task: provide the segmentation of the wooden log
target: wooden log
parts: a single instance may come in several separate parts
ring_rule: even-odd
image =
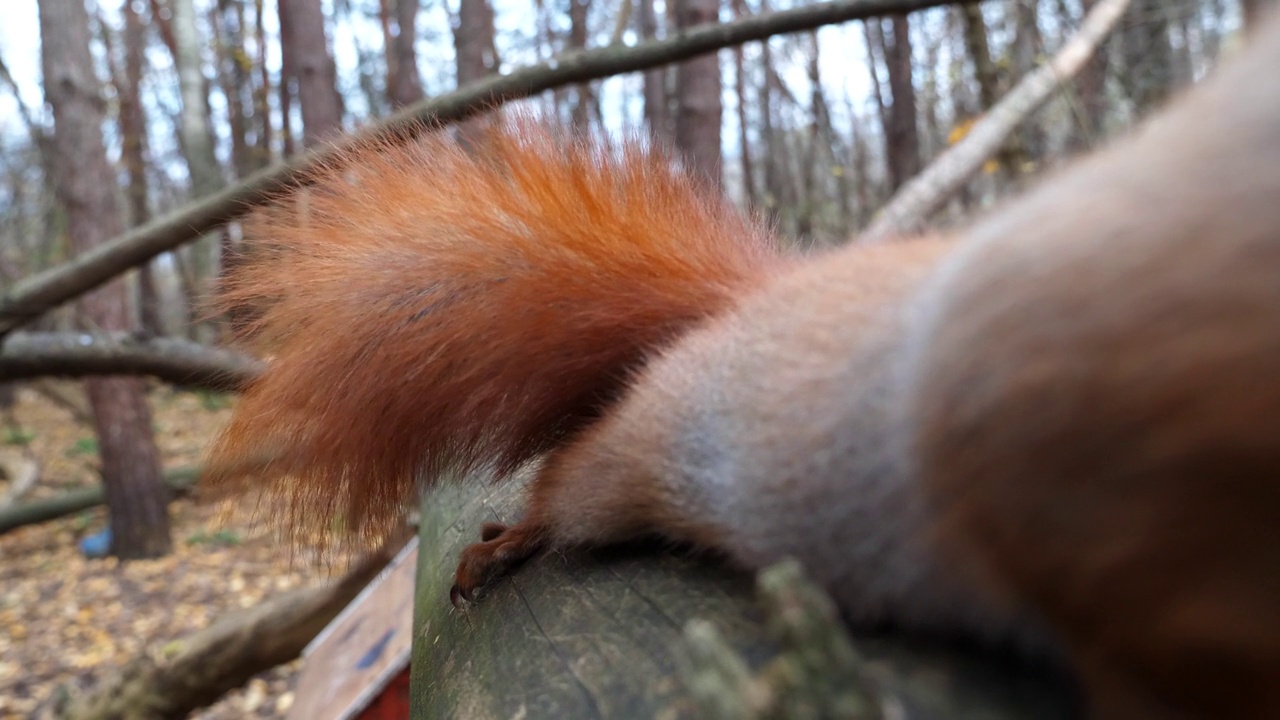
[[[104,503],[105,493],[102,486],[96,485],[68,491],[56,497],[26,503],[0,507],[0,534],[28,525],[56,519],[77,513]],[[200,477],[200,467],[177,468],[166,471],[164,480],[172,495],[177,496],[190,492]]]
[[[454,610],[448,600],[455,560],[461,548],[477,539],[482,522],[518,519],[522,499],[518,482],[500,485],[446,485],[427,494],[422,505],[411,693],[414,720],[441,718],[632,718],[801,717],[801,712],[745,712],[717,706],[705,683],[733,685],[734,666],[762,681],[742,688],[742,694],[788,695],[769,686],[769,677],[796,673],[775,667],[787,655],[811,659],[831,637],[851,640],[852,677],[834,677],[805,686],[821,688],[809,707],[829,708],[804,717],[851,717],[829,709],[851,706],[820,695],[834,687],[862,693],[868,712],[856,717],[959,718],[1068,718],[1076,715],[1069,683],[1047,671],[975,651],[881,633],[859,632],[849,636],[841,624],[831,621],[828,638],[781,641],[769,628],[770,613],[756,594],[753,578],[693,552],[649,547],[544,554],[530,561],[464,611]],[[712,627],[731,658],[707,652],[706,628]]]

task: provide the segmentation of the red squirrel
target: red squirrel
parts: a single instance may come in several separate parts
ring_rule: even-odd
[[[783,253],[768,233],[653,149],[564,138],[534,121],[507,121],[466,152],[440,134],[409,142],[367,145],[317,173],[306,191],[261,213],[248,229],[258,248],[224,290],[223,304],[257,308],[246,336],[271,359],[266,373],[249,387],[211,455],[212,476],[227,483],[250,467],[285,490],[299,519],[343,517],[358,532],[377,534],[395,521],[418,483],[492,467],[500,476],[541,457],[522,521],[487,525],[459,561],[453,600],[460,604],[522,559],[543,549],[655,536],[713,550],[749,570],[792,555],[829,591],[847,617],[1067,656],[1099,718],[1280,717],[1280,25],[1273,21],[1233,60],[1131,137],[1073,165],[970,227],[945,237],[846,247],[804,258]]]

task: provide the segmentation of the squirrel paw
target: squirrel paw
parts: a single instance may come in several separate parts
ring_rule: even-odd
[[[519,524],[512,526],[490,522],[481,527],[481,542],[470,545],[462,551],[455,577],[455,582],[450,592],[450,600],[455,608],[461,607],[462,601],[473,601],[475,592],[487,585],[539,550],[544,543],[542,535],[538,528]]]

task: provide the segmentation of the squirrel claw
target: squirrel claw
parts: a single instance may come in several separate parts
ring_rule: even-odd
[[[533,554],[543,545],[542,534],[535,528],[522,525],[508,526],[500,523],[490,522],[481,527],[481,542],[470,545],[462,551],[455,577],[455,582],[450,591],[450,600],[454,607],[461,609],[463,601],[474,602],[476,591],[487,586]]]
[[[469,588],[465,589],[456,584],[450,589],[450,602],[455,609],[463,609],[464,602],[473,602],[474,598],[473,591]]]

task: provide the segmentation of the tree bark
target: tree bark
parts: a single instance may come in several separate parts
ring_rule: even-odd
[[[123,222],[115,191],[117,179],[107,159],[102,134],[104,111],[91,53],[88,13],[80,0],[39,0],[39,11],[46,99],[54,111],[54,169],[58,196],[66,210],[68,235],[75,251],[85,253],[123,231]],[[161,556],[172,549],[166,496],[143,382],[137,378],[105,377],[87,381],[87,392],[93,412],[101,459],[103,479],[113,531],[112,553],[123,559]],[[125,284],[118,280],[82,298],[81,317],[92,326],[111,331],[130,331],[133,326]]]
[[[325,21],[320,0],[279,0],[282,41],[281,50],[290,75],[296,83],[297,93],[302,115],[304,143],[308,147],[314,147],[321,142],[332,139],[342,132],[343,107],[336,83],[336,67],[330,53],[325,28]]]
[[[679,64],[676,69],[676,96],[675,143],[694,171],[717,187],[722,184],[721,169],[722,156],[721,135],[722,113],[722,84],[718,54],[710,54],[704,57]],[[719,0],[675,0],[676,26],[682,29],[718,21]]]

